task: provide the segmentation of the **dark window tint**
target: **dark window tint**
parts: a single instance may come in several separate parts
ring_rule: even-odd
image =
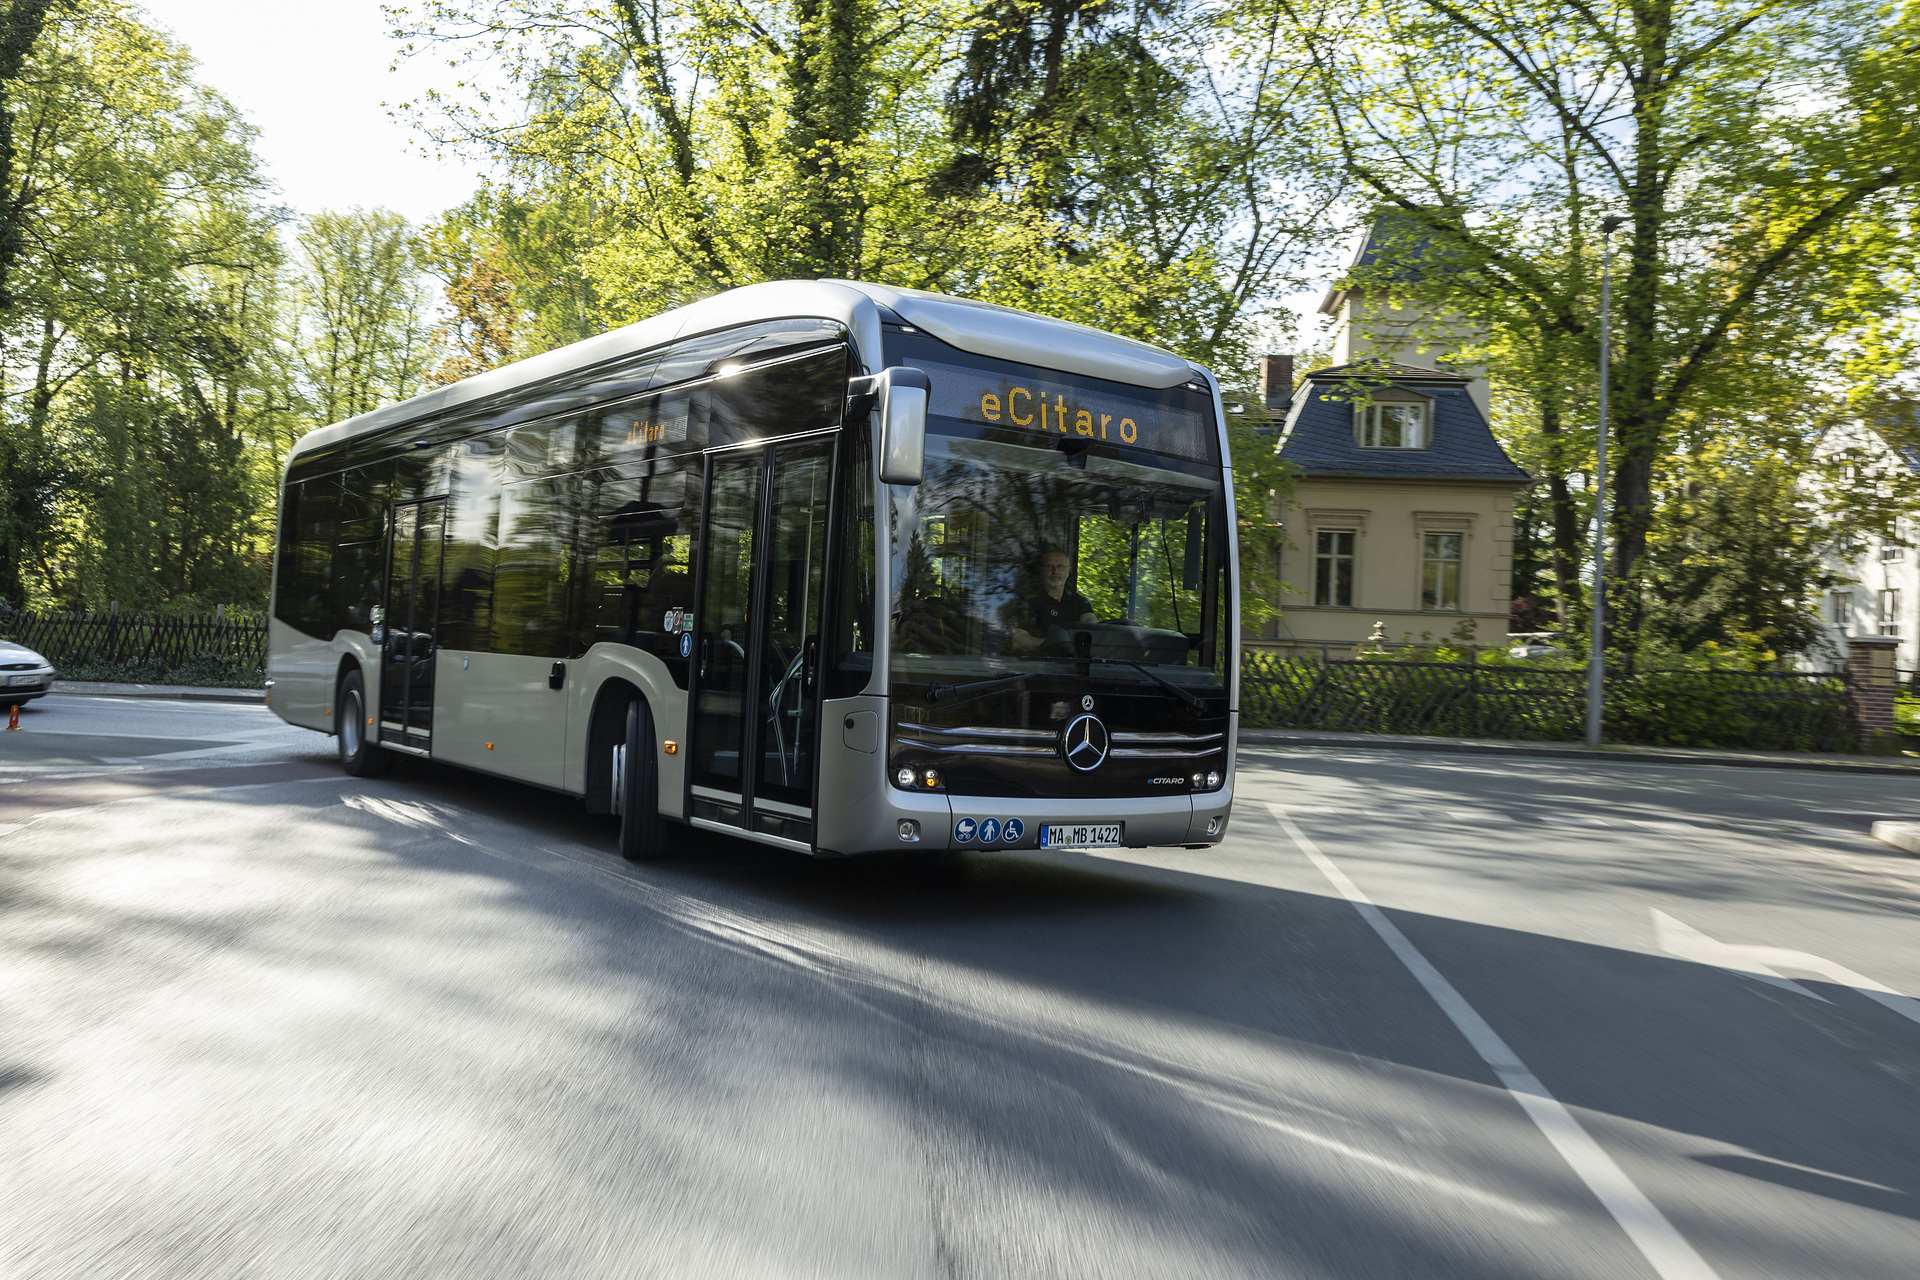
[[[583,529],[576,576],[585,591],[575,610],[575,653],[600,640],[634,644],[662,658],[680,687],[685,687],[687,663],[680,655],[681,633],[693,624],[692,553],[699,520],[702,457],[695,454],[644,458],[615,467],[599,468],[580,477],[586,506],[594,515]]]
[[[294,582],[287,620],[305,635],[329,639],[334,632],[332,600],[333,563],[339,484],[337,477],[327,477],[303,482],[298,506]]]
[[[449,505],[446,522],[439,644],[445,648],[480,651],[491,648],[491,620],[501,507],[501,471],[506,433],[495,433],[455,445],[449,481]]]
[[[847,349],[838,347],[825,352],[719,378],[706,387],[710,402],[708,444],[717,447],[763,438],[838,426],[845,401],[848,366]]]
[[[298,522],[301,485],[297,482],[290,482],[284,486],[279,516],[274,607],[272,616],[289,625],[297,625]]]
[[[502,486],[499,519],[499,546],[495,567],[491,630],[493,651],[534,656],[567,657],[566,620],[571,548],[579,486],[574,477],[552,477],[512,483]]]
[[[844,436],[840,471],[838,585],[832,628],[832,659],[827,685],[827,697],[856,696],[868,687],[872,674],[874,627],[875,530],[873,465],[869,425],[863,421],[849,425]]]

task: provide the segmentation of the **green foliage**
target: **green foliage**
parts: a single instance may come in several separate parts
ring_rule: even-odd
[[[1323,132],[1384,227],[1385,253],[1348,280],[1378,301],[1452,317],[1462,362],[1484,361],[1496,382],[1499,423],[1523,463],[1542,476],[1544,493],[1524,509],[1539,547],[1519,594],[1551,596],[1561,625],[1579,625],[1591,506],[1603,218],[1624,223],[1614,242],[1611,557],[1624,644],[1648,635],[1690,644],[1714,627],[1707,613],[1729,612],[1728,625],[1803,644],[1812,631],[1805,609],[1807,552],[1783,531],[1805,513],[1781,476],[1807,472],[1826,428],[1882,397],[1911,360],[1915,193],[1920,184],[1920,60],[1913,59],[1920,9],[1849,0],[1753,8],[1690,0],[1567,6],[1545,0],[1368,0],[1360,5],[1242,0],[1245,23],[1283,12],[1307,40]],[[1695,489],[1718,451],[1771,474],[1719,500]],[[1735,508],[1765,528],[1745,547],[1733,547],[1711,524]],[[1771,574],[1759,566],[1771,546],[1789,563]]]
[[[589,9],[534,0],[441,0],[403,11],[397,21],[414,46],[488,64],[524,94],[524,110],[504,120],[486,103],[451,95],[414,104],[433,136],[501,163],[508,183],[484,190],[431,234],[437,261],[453,283],[447,340],[468,368],[493,334],[490,350],[522,356],[735,286],[774,278],[842,276],[952,292],[1093,324],[1233,369],[1245,365],[1254,326],[1277,293],[1292,287],[1329,230],[1316,216],[1328,198],[1308,152],[1259,112],[1259,84],[1213,80],[1204,15],[1147,5],[1131,11],[1068,1],[977,10],[924,0],[882,11],[863,0],[788,0],[756,10],[752,21],[708,5],[622,0]],[[498,273],[512,280],[512,301],[469,282]],[[1284,174],[1322,194],[1275,198]]]
[[[15,133],[34,142],[13,158],[5,207],[20,238],[0,319],[6,354],[0,406],[0,599],[70,608],[148,608],[187,596],[252,607],[265,604],[279,473],[287,450],[302,432],[412,393],[426,355],[418,269],[408,227],[390,213],[319,214],[300,230],[292,262],[280,241],[280,220],[252,153],[252,130],[226,101],[193,80],[190,56],[120,0],[75,0],[51,8],[19,78],[6,87]]]

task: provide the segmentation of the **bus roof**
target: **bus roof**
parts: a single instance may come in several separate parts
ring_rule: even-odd
[[[1078,324],[1015,309],[940,294],[854,281],[774,281],[735,289],[630,325],[452,383],[304,435],[288,459],[353,438],[441,415],[459,407],[586,370],[687,337],[759,321],[806,317],[838,321],[849,330],[862,357],[871,363],[881,350],[881,323],[895,318],[964,351],[1147,387],[1168,388],[1197,378],[1201,371],[1173,352]]]

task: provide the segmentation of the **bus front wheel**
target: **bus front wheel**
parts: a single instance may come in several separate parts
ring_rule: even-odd
[[[627,704],[624,740],[616,743],[612,755],[611,796],[620,820],[619,850],[624,858],[633,862],[665,857],[664,834],[658,811],[657,764],[653,722],[646,701],[636,698]]]
[[[363,676],[355,669],[341,683],[335,711],[338,749],[342,768],[351,776],[372,777],[384,774],[392,764],[393,755],[370,740],[367,730],[371,727]]]

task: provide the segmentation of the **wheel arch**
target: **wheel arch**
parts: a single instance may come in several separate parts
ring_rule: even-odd
[[[340,656],[334,675],[332,696],[328,710],[335,712],[339,709],[341,693],[346,680],[350,674],[361,673],[364,689],[366,685],[366,677],[356,654],[349,651]],[[337,718],[330,715],[328,718],[330,722],[327,732],[331,735],[337,735],[340,727],[334,722]],[[369,688],[366,694],[370,702],[372,696],[372,692]]]
[[[647,702],[646,694],[629,680],[616,676],[604,680],[595,693],[587,731],[584,803],[586,813],[611,814],[614,810],[611,788],[612,748],[625,737],[625,709],[632,700]]]

